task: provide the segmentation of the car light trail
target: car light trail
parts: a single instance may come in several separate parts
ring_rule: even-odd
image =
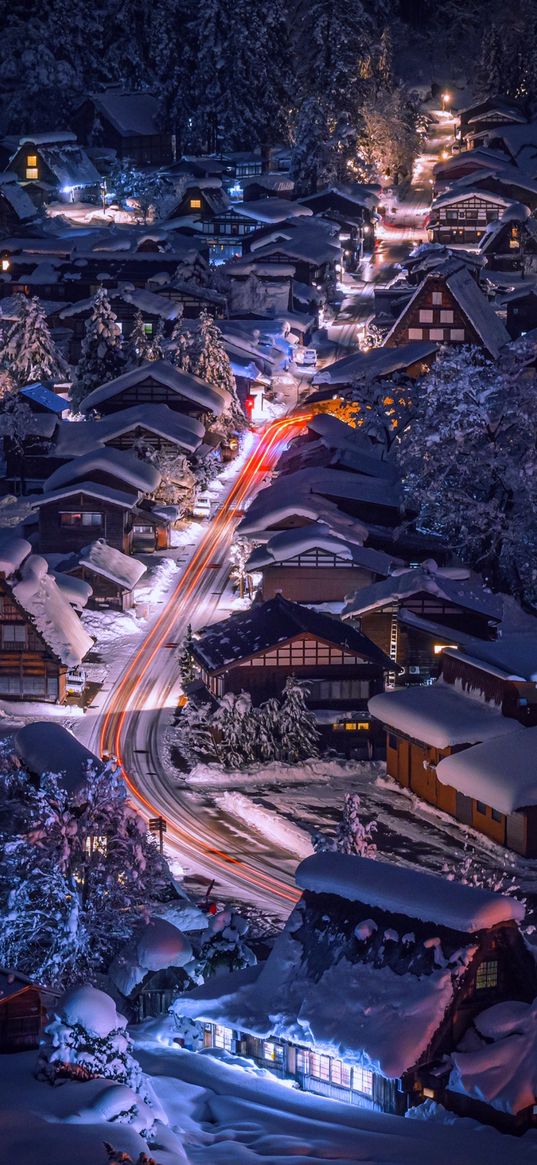
[[[107,751],[117,757],[122,775],[132,795],[148,816],[167,816],[169,838],[210,859],[211,864],[229,874],[230,866],[240,881],[273,897],[294,904],[299,896],[287,883],[229,854],[183,828],[164,813],[163,808],[146,797],[134,778],[126,769],[124,759],[125,741],[130,715],[144,707],[143,683],[159,652],[178,636],[173,628],[200,596],[211,570],[225,551],[225,543],[239,521],[244,503],[250,494],[256,491],[260,475],[275,463],[281,445],[300,432],[304,424],[311,416],[309,412],[288,416],[269,425],[259,440],[226,499],[214,518],[161,613],[132,659],[111,697],[102,718],[99,738],[101,755]]]

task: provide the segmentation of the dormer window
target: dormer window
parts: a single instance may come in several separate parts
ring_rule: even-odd
[[[197,198],[191,198],[189,205],[191,210],[197,210],[201,209],[201,199]]]

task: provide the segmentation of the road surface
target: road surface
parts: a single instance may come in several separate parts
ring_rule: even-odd
[[[261,903],[286,915],[298,897],[291,872],[267,868],[267,857],[236,855],[236,833],[222,820],[196,814],[191,798],[160,758],[164,721],[177,701],[178,685],[176,650],[189,622],[198,627],[216,614],[217,603],[229,573],[229,549],[245,504],[256,492],[289,440],[300,432],[309,415],[304,412],[275,421],[257,438],[255,447],[219,509],[210,522],[194,554],[140,647],[134,654],[95,723],[92,744],[100,754],[116,755],[134,803],[147,818],[162,816],[167,821],[166,852],[203,883],[215,879],[228,896]]]

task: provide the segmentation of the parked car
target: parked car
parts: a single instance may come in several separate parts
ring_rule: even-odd
[[[317,351],[313,348],[297,347],[295,354],[295,364],[307,367],[317,367]]]
[[[67,696],[81,696],[85,690],[86,684],[86,672],[82,669],[77,669],[67,672],[65,683],[65,692]]]
[[[207,494],[201,494],[197,496],[192,509],[192,514],[194,518],[206,518],[211,516],[211,511],[212,507],[211,500]]]

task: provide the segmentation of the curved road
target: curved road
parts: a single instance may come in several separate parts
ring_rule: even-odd
[[[309,414],[302,412],[275,421],[264,431],[219,510],[210,521],[207,530],[161,612],[110,695],[96,725],[100,753],[115,754],[134,803],[146,817],[161,816],[167,821],[166,851],[186,864],[190,870],[225,887],[226,894],[263,903],[285,915],[298,897],[291,874],[269,866],[269,859],[258,855],[243,857],[236,854],[236,831],[205,813],[202,818],[192,809],[192,799],[158,761],[165,719],[176,702],[178,691],[178,668],[173,648],[182,639],[188,622],[203,623],[216,611],[219,582],[222,590],[229,572],[228,553],[245,504],[257,491],[265,474],[274,466],[284,445],[301,430]]]

